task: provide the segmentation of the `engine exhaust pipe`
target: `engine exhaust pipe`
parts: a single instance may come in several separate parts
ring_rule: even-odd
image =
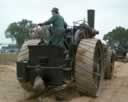
[[[88,24],[91,28],[94,28],[95,18],[95,10],[91,9],[90,8],[87,12]]]

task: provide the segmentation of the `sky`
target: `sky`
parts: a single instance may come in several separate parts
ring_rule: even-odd
[[[67,23],[72,26],[74,21],[80,20],[85,18],[86,20],[87,18],[87,9],[95,9],[95,27],[100,33],[97,37],[97,38],[102,39],[104,35],[105,34],[110,31],[114,28],[118,26],[122,26],[123,27],[128,28],[128,0],[0,0],[0,43],[11,43],[13,42],[9,39],[6,39],[4,33],[7,28],[9,24],[15,22],[23,20],[21,19],[26,19],[31,20],[35,23],[39,23],[44,21],[51,17],[51,10],[54,6],[55,7],[59,8],[60,13],[64,18]]]

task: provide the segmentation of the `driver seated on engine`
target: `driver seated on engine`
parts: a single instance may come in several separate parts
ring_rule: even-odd
[[[64,33],[67,26],[67,25],[64,20],[64,19],[59,13],[59,9],[57,8],[53,8],[51,12],[52,12],[52,17],[48,20],[42,23],[37,24],[40,26],[48,25],[52,25],[51,30],[50,28],[50,33],[51,33],[49,37],[48,44],[48,45],[52,45],[64,47]]]

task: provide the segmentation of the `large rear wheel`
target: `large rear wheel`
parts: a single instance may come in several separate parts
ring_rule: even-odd
[[[76,55],[76,59],[75,72],[75,77],[77,89],[79,92],[90,96],[98,96],[100,92],[101,88],[104,75],[104,71],[103,62],[104,62],[103,57],[103,47],[101,42],[99,41],[101,40],[91,39],[85,39],[83,40],[79,43]]]
[[[18,63],[20,61],[28,60],[29,53],[28,48],[28,46],[34,45],[38,45],[40,41],[40,39],[30,39],[32,40],[25,41],[22,46],[18,55],[17,59]]]
[[[20,62],[25,61],[29,59],[29,53],[28,46],[33,45],[38,45],[40,41],[39,39],[30,39],[32,40],[25,41],[21,48],[17,58],[17,62]],[[32,89],[33,87],[32,82],[21,80],[19,80],[21,87],[27,91],[34,91]]]

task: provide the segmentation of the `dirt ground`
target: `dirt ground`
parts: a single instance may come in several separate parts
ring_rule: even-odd
[[[128,63],[116,62],[115,67],[114,76],[112,80],[110,81],[104,81],[104,85],[101,93],[99,97],[95,98],[84,96],[80,96],[77,92],[72,89],[69,91],[67,91],[66,100],[63,102],[128,102]],[[40,98],[33,100],[26,100],[27,97],[30,96],[30,93],[28,93],[21,88],[17,80],[16,79],[16,75],[15,64],[10,64],[12,65],[0,65],[0,102],[55,102],[54,98],[53,96],[46,98],[42,101],[42,99]]]

